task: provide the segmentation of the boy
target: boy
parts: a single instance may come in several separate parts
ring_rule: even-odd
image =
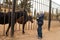
[[[38,38],[42,38],[42,28],[44,16],[44,14],[42,13],[36,16],[39,18],[37,18],[38,26],[37,30],[38,36]]]

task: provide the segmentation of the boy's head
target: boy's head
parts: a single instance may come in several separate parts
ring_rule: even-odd
[[[42,12],[41,12],[39,17],[44,17],[44,13]]]

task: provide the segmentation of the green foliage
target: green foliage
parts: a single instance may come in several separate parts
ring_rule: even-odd
[[[6,0],[6,2],[5,3],[9,5],[12,5],[12,2],[10,0]]]
[[[25,0],[21,1],[21,5],[20,3],[21,8],[22,8],[26,9],[29,13],[30,12],[31,4],[30,0]]]
[[[36,20],[36,8],[34,11],[34,17]]]

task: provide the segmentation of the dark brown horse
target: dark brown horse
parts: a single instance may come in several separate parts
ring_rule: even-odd
[[[16,21],[20,24],[23,24],[23,28],[22,33],[24,34],[25,33],[24,30],[25,25],[27,21],[31,21],[31,23],[33,23],[33,19],[32,16],[27,16],[26,20],[24,16],[23,16],[21,17]]]
[[[20,12],[15,12],[15,15],[14,20],[15,18],[14,24],[14,26],[16,22],[21,23],[19,24],[23,24],[23,28],[22,32],[24,35],[25,31],[24,33],[24,27],[27,21],[31,21],[33,24],[32,16],[28,16],[26,11],[18,11]],[[3,23],[8,24],[9,24],[9,25],[6,32],[6,37],[8,34],[8,32],[11,26],[11,12],[5,13],[0,12],[0,24],[5,24]]]

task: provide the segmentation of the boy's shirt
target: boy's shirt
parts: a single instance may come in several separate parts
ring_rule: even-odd
[[[44,14],[40,14],[38,20],[37,19],[38,23],[39,24],[43,25]]]

